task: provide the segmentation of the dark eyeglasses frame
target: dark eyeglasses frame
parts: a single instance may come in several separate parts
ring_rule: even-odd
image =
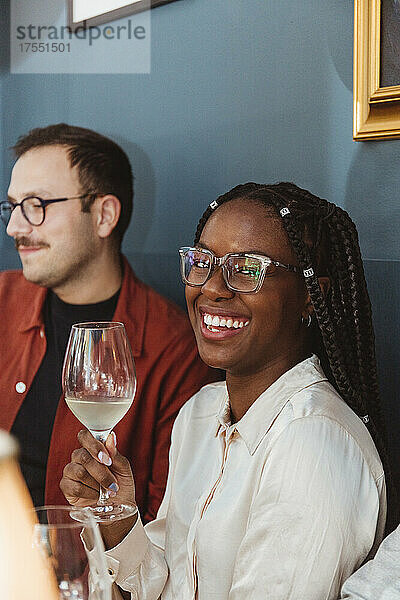
[[[82,199],[91,195],[96,196],[97,194],[93,192],[89,192],[82,195],[72,197],[68,197],[53,199],[43,199],[37,196],[29,196],[25,198],[21,202],[15,203],[8,200],[0,202],[0,215],[1,213],[1,207],[4,205],[9,205],[12,207],[10,215],[10,219],[14,210],[19,206],[21,207],[21,211],[23,216],[29,224],[35,227],[42,225],[45,219],[46,213],[45,209],[49,205],[54,203],[63,202],[68,200],[77,199]],[[42,209],[43,214],[41,222],[36,224],[31,222],[27,216],[24,209],[24,201],[35,199],[39,201]],[[6,227],[8,226],[9,220],[7,221],[1,216],[2,220]]]
[[[261,288],[264,282],[267,267],[272,264],[287,271],[295,273],[300,273],[303,271],[298,267],[276,261],[265,255],[250,253],[228,253],[218,259],[210,250],[197,247],[180,247],[179,252],[181,259],[181,275],[183,283],[191,287],[202,287],[211,277],[216,266],[221,267],[224,281],[228,289],[235,292],[244,294],[251,293],[257,293]],[[254,290],[249,290],[243,291],[236,288],[229,283],[225,264],[228,258],[237,258],[235,257],[258,259],[261,263],[261,270],[257,284]],[[211,258],[211,265],[207,277],[203,283],[193,283],[188,281],[185,276],[185,257],[188,251],[202,252]]]

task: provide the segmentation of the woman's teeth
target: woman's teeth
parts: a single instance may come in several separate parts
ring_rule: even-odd
[[[220,331],[214,327],[224,327],[237,329],[242,328],[249,325],[249,320],[237,319],[229,317],[220,317],[217,315],[212,315],[205,313],[203,316],[203,320],[205,324],[209,330],[215,332]]]

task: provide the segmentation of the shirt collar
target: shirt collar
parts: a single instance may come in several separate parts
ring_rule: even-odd
[[[235,424],[235,428],[243,439],[251,456],[255,452],[258,446],[271,427],[278,416],[286,405],[296,393],[318,382],[327,380],[322,370],[319,359],[316,355],[312,356],[299,363],[279,377],[271,386],[264,391],[250,407],[241,419]],[[230,421],[231,417],[228,393],[226,392],[221,401],[221,406],[217,416],[217,435],[221,428],[227,430],[231,425]]]
[[[231,422],[231,413],[229,397],[227,391],[226,386],[224,386],[224,390],[225,390],[223,399],[221,403],[220,409],[217,415],[218,424],[217,433],[220,428],[226,429],[230,427],[232,423]]]

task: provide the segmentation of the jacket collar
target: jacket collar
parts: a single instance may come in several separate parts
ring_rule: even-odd
[[[145,285],[137,279],[126,258],[122,255],[123,273],[123,278],[119,298],[113,320],[124,322],[131,345],[133,356],[136,357],[140,355],[142,351],[147,310],[147,290]],[[27,282],[28,286],[32,287],[32,307],[30,312],[24,313],[19,321],[18,331],[25,332],[36,327],[41,327],[43,324],[43,307],[47,293],[47,288],[41,287]]]
[[[234,427],[243,439],[250,454],[254,454],[258,446],[286,405],[296,393],[318,382],[327,380],[321,368],[319,359],[316,355],[312,356],[299,363],[285,373],[260,395]],[[221,400],[220,412],[217,416],[218,424],[218,429],[233,427],[229,421],[230,417],[229,402],[226,392]]]
[[[115,313],[113,317],[115,321],[120,321],[124,323],[132,349],[132,353],[134,357],[140,356],[143,346],[147,312],[147,307],[148,297],[147,288],[144,283],[137,279],[125,256],[122,256],[123,270],[123,279],[120,293]]]
[[[47,293],[47,289],[28,282],[27,281],[28,286],[32,288],[32,299],[31,310],[22,314],[19,320],[18,331],[21,332],[25,332],[33,328],[40,328],[43,324],[43,318],[42,311]]]

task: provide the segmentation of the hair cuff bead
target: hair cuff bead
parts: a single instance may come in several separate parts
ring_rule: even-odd
[[[305,278],[313,277],[314,276],[314,272],[313,268],[310,268],[303,270],[303,274]]]
[[[369,423],[370,419],[369,420],[369,415],[367,414],[366,416],[365,414],[362,418],[361,416],[361,420],[366,424]]]
[[[283,217],[289,214],[290,214],[290,210],[286,207],[285,207],[280,210],[280,215]]]
[[[214,201],[210,203],[209,207],[213,210],[218,207],[218,203],[215,199]]]

